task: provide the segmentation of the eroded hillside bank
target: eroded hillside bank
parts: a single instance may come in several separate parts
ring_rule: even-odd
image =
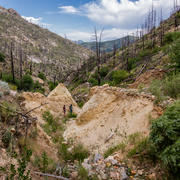
[[[63,105],[68,105],[72,104],[74,112],[78,115],[76,120],[71,120],[67,122],[66,126],[67,128],[64,133],[64,137],[66,140],[73,139],[75,143],[81,143],[89,149],[95,151],[93,150],[98,150],[100,152],[104,152],[109,146],[114,145],[121,142],[131,134],[139,132],[146,136],[149,134],[149,127],[151,118],[155,118],[162,114],[162,108],[155,106],[153,102],[155,98],[151,94],[140,93],[136,90],[131,89],[131,90],[113,87],[106,85],[99,87],[93,87],[90,92],[89,97],[89,101],[84,105],[82,109],[79,108],[66,88],[61,84],[46,97],[38,93],[24,93],[23,95],[25,99],[25,106],[27,109],[31,109],[41,105],[42,104],[46,104],[34,111],[33,111],[32,115],[38,117],[39,124],[43,123],[42,119],[42,115],[43,111],[48,110],[54,115],[61,117],[63,116]]]

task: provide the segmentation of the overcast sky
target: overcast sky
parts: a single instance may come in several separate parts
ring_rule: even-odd
[[[164,18],[168,17],[173,7],[173,0],[0,0],[0,5],[6,8],[13,8],[18,11],[18,13],[29,21],[40,25],[46,27],[52,31],[64,37],[66,34],[66,37],[72,40],[79,40],[88,41],[92,40],[92,36],[93,30],[95,26],[100,29],[103,28],[105,29],[103,35],[103,40],[107,40],[116,39],[131,33],[136,29],[138,25],[140,26],[148,12],[153,5],[158,11],[157,17],[161,16],[160,15],[160,9],[163,8],[163,14]]]

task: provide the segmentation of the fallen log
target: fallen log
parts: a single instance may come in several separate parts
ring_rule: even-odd
[[[113,131],[107,138],[105,141],[106,144],[115,134]]]
[[[34,174],[41,176],[51,177],[62,180],[69,180],[69,179],[62,176],[58,176],[50,174],[38,172],[34,172]]]

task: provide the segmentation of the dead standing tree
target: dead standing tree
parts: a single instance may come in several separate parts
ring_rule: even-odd
[[[96,54],[97,66],[98,80],[98,85],[102,84],[101,83],[100,69],[101,59],[101,46],[102,34],[104,29],[102,29],[98,37],[97,29],[95,27],[94,29],[94,36],[95,40]]]
[[[19,72],[20,82],[21,84],[20,85],[22,89],[22,82],[23,70],[23,66],[22,68],[23,64],[23,56],[22,47],[21,46],[23,45],[20,45],[19,54],[19,59],[20,57],[19,62]]]
[[[163,17],[163,11],[161,7],[160,18],[160,45],[162,46],[163,45],[164,31]]]
[[[15,81],[15,77],[14,64],[13,51],[14,45],[13,47],[13,42],[11,42],[10,50],[10,54],[11,66],[11,72],[13,80],[14,83]]]
[[[116,63],[116,58],[117,46],[115,42],[114,41],[113,50],[113,67],[115,67]]]

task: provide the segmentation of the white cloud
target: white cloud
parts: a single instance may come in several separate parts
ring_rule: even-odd
[[[40,24],[42,20],[42,18],[40,17],[37,18],[31,17],[22,16],[23,18],[29,22],[30,22],[34,24]]]
[[[152,6],[152,2],[154,6],[154,8],[159,9],[162,7],[166,13],[169,12],[173,4],[173,0],[158,0],[154,1],[150,0],[140,0],[133,2],[129,0],[121,0],[120,2],[117,0],[101,0],[98,2],[92,2],[84,5],[85,10],[86,12],[86,16],[93,21],[94,21],[100,24],[106,25],[117,26],[121,26],[121,28],[133,28],[139,24],[144,20],[144,18]]]
[[[129,35],[135,35],[136,29],[125,29],[115,28],[111,28],[113,29],[108,29],[104,30],[103,34],[102,35],[102,40],[106,40],[104,41],[109,40],[116,39]]]
[[[42,19],[43,21],[42,17],[34,18],[36,17],[30,17],[22,16],[22,18],[23,18],[29,22],[40,26],[44,26],[48,27],[51,25],[49,24],[42,22]]]
[[[137,31],[134,29],[130,30],[126,29],[114,28],[110,29],[107,29],[103,31],[102,37],[102,41],[106,41],[114,39],[117,39],[123,37],[127,35],[133,35],[133,32]],[[94,40],[93,35],[94,34],[93,30],[90,32],[74,31],[67,33],[66,34],[67,38],[75,41],[81,40],[86,41],[92,41]],[[99,30],[98,35],[100,32]],[[61,35],[63,36],[62,33]]]
[[[74,7],[72,6],[60,6],[59,9],[61,10],[60,13],[63,13],[76,14],[80,12]]]
[[[90,41],[92,36],[92,33],[89,32],[75,31],[72,30],[71,32],[67,33],[66,34],[67,38],[74,41],[82,40],[85,41]],[[64,37],[64,34],[59,34],[63,37]]]
[[[162,6],[165,16],[169,15],[170,10],[173,6],[173,0],[139,0],[132,2],[134,1],[128,0],[97,0],[89,3],[87,3],[78,8],[76,8],[72,6],[62,6],[60,7],[63,13],[76,14],[78,14],[83,15],[87,17],[91,20],[95,22],[105,26],[108,25],[115,27],[120,27],[126,29],[130,29],[134,28],[138,25],[144,21],[144,17],[145,17],[152,6],[153,3],[154,7],[154,8],[159,9],[159,11]]]

